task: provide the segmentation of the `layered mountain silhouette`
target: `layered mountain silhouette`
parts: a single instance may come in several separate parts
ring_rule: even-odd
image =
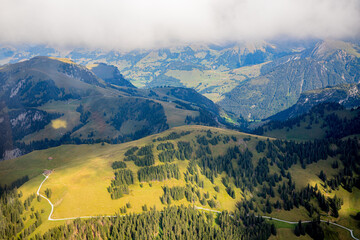
[[[52,56],[65,56],[70,58],[75,62],[89,66],[98,77],[108,84],[115,86],[129,86],[122,78],[130,79],[133,85],[142,88],[169,86],[191,88],[217,103],[224,109],[235,114],[235,116],[251,120],[264,119],[286,109],[296,103],[301,93],[310,90],[347,83],[359,83],[360,60],[359,43],[355,41],[321,40],[286,40],[229,43],[223,44],[209,43],[185,45],[169,48],[126,51],[112,51],[77,49],[64,53],[48,46],[26,47],[19,47],[3,46],[1,50],[0,61],[4,63],[9,62],[16,62],[40,54]],[[108,65],[113,65],[120,69],[121,75],[115,68]]]
[[[149,89],[137,89],[121,75],[116,67],[102,64],[89,68],[76,64],[68,59],[62,59],[50,57],[36,57],[29,60],[14,64],[8,64],[0,67],[0,82],[2,87],[0,93],[1,110],[0,123],[3,132],[1,141],[2,145],[0,154],[4,158],[11,158],[25,152],[57,145],[64,143],[89,143],[103,141],[116,143],[127,141],[163,131],[171,127],[187,124],[200,124],[217,126],[221,111],[218,106],[192,89],[168,87]]]

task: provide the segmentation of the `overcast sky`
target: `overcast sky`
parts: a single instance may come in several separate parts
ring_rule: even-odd
[[[351,38],[360,36],[360,0],[130,0],[126,1],[118,0],[1,0],[0,11],[0,43],[15,44],[22,43],[49,44],[55,46],[88,47],[96,48],[123,49],[161,47],[175,44],[197,42],[208,42],[266,40],[285,36],[295,38]]]

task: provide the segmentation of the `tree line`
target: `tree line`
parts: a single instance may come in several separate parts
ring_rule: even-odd
[[[264,221],[261,217],[257,217],[253,215],[247,216],[240,215],[238,212],[233,214],[226,212],[220,213],[216,218],[216,224],[214,224],[215,218],[213,213],[206,213],[200,212],[190,207],[180,206],[172,206],[164,208],[161,213],[154,208],[141,214],[130,214],[122,217],[108,218],[95,218],[84,220],[77,219],[66,225],[63,225],[49,229],[45,234],[35,234],[35,240],[58,239],[71,239],[75,238],[84,239],[177,239],[218,239],[224,240],[241,239],[245,240],[268,239],[272,234],[276,234],[276,230],[274,226]]]

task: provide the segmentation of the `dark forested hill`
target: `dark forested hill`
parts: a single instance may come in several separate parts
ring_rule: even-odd
[[[0,94],[1,109],[0,114],[0,123],[3,133],[1,139],[0,158],[8,159],[28,151],[59,145],[63,143],[87,143],[105,141],[114,143],[127,141],[160,132],[171,127],[189,124],[200,124],[218,126],[218,121],[226,123],[220,119],[220,108],[210,100],[191,89],[168,87],[149,89],[137,89],[130,83],[124,79],[116,67],[100,64],[92,68],[97,75],[88,69],[69,60],[45,57],[37,57],[27,61],[5,65],[0,68],[0,81],[1,85]]]

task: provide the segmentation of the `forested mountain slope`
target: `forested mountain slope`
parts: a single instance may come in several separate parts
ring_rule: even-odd
[[[254,130],[255,133],[271,137],[295,140],[307,140],[329,138],[342,138],[360,134],[360,109],[347,109],[343,106],[337,103],[325,102],[314,106],[308,112],[296,117],[290,118],[284,121],[277,120],[273,120]]]
[[[269,120],[278,120],[283,121],[288,119],[293,118],[308,112],[311,108],[319,104],[324,103],[337,103],[349,109],[353,108],[357,108],[360,104],[360,95],[359,90],[360,84],[339,84],[339,85],[307,91],[301,94],[298,100],[294,105],[287,109],[278,113],[273,116],[269,117]]]

